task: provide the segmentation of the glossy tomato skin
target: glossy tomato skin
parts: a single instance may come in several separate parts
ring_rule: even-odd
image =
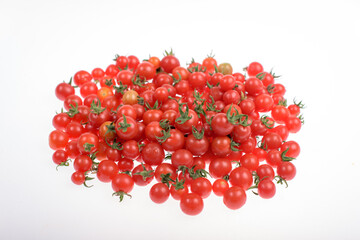
[[[224,113],[219,113],[215,115],[211,122],[211,126],[214,132],[217,136],[224,136],[228,135],[233,131],[234,125],[229,122],[226,114]]]
[[[140,152],[138,143],[134,140],[130,140],[125,142],[124,141],[123,146],[122,153],[124,157],[132,159],[134,159],[140,155]]]
[[[145,135],[148,140],[157,142],[157,139],[163,135],[162,130],[163,130],[160,125],[159,122],[155,121],[154,121],[145,126]]]
[[[119,170],[118,167],[114,161],[108,160],[104,160],[99,163],[97,173],[97,178],[102,182],[111,182],[113,178],[117,175]]]
[[[69,158],[74,159],[80,154],[80,152],[77,146],[77,140],[71,140],[73,141],[69,141],[65,148],[65,151]]]
[[[208,198],[206,197],[210,196],[212,189],[212,185],[210,181],[206,178],[200,177],[200,178],[193,179],[195,180],[191,183],[191,192],[198,194],[201,198]]]
[[[213,191],[216,196],[223,196],[225,192],[229,189],[229,185],[227,181],[224,179],[218,179],[216,180],[215,180],[212,187]]]
[[[185,149],[178,149],[180,150],[176,150],[172,155],[171,160],[172,165],[176,168],[177,168],[180,166],[185,166],[189,168],[191,168],[193,164],[193,154],[189,151]]]
[[[83,153],[94,153],[98,148],[99,140],[97,135],[89,132],[84,132],[86,133],[81,134],[78,139],[77,146],[80,152]],[[89,144],[94,145],[88,148],[90,149],[86,149],[86,145]]]
[[[256,155],[252,153],[247,153],[241,157],[240,162],[241,166],[246,168],[250,171],[254,171],[258,168],[259,164],[259,161]]]
[[[82,105],[82,99],[78,96],[74,94],[72,95],[70,95],[65,98],[64,103],[64,107],[66,111],[70,111],[69,110],[73,105],[74,107]]]
[[[92,94],[97,94],[98,89],[97,85],[93,82],[87,82],[83,84],[80,88],[80,93],[83,98],[84,98],[89,95]]]
[[[234,186],[230,188],[224,193],[223,200],[224,204],[230,209],[235,210],[241,208],[246,202],[246,194],[244,190],[240,187]]]
[[[137,166],[132,170],[132,177],[136,185],[141,186],[145,186],[149,184],[154,178],[154,172],[151,166],[147,164],[141,164]],[[149,172],[147,173],[149,174],[145,176],[137,174],[145,171]]]
[[[214,138],[211,144],[211,149],[212,151],[216,156],[223,157],[227,156],[231,151],[231,143],[230,139],[226,136],[220,136]]]
[[[232,166],[231,161],[226,158],[215,158],[217,159],[213,159],[210,163],[209,168],[210,175],[214,178],[218,179],[222,178],[230,173]]]
[[[119,173],[114,176],[112,180],[112,187],[114,191],[115,192],[119,192],[121,191],[125,193],[130,193],[134,186],[134,180],[128,175],[124,173]]]
[[[263,145],[264,143],[265,148],[270,149],[276,149],[280,148],[282,144],[282,140],[279,134],[270,132],[270,133],[265,134],[262,140]]]
[[[167,163],[162,163],[158,165],[155,170],[155,177],[158,182],[161,182],[161,176],[162,174],[167,175],[165,174],[170,174],[169,177],[173,180],[175,181],[177,176],[176,168],[171,164]]]
[[[264,86],[261,81],[262,80],[260,80],[256,78],[249,78],[245,83],[245,89],[248,93],[249,95],[256,96],[262,93],[263,88],[264,90]]]
[[[256,111],[261,112],[266,112],[270,111],[273,107],[274,103],[273,98],[268,94],[261,94],[255,98],[255,103]]]
[[[276,191],[276,187],[274,183],[271,180],[267,179],[263,179],[265,180],[261,180],[258,185],[258,193],[261,198],[268,199],[272,198],[275,195]]]
[[[143,115],[143,120],[145,125],[147,125],[152,122],[155,121],[160,122],[163,112],[164,111],[158,110],[150,110],[146,111]]]
[[[57,150],[53,153],[52,158],[53,162],[58,165],[63,162],[66,162],[67,160],[68,154],[63,150]]]
[[[291,116],[287,119],[286,124],[286,126],[290,133],[298,133],[296,132],[300,131],[302,123],[300,119],[297,117]]]
[[[128,171],[132,171],[134,166],[134,161],[132,159],[124,158],[120,158],[120,159],[117,163],[119,170],[119,171],[124,172]]]
[[[71,118],[65,113],[59,113],[54,116],[52,122],[53,125],[56,130],[65,130],[66,126],[71,122]]]
[[[188,193],[189,191],[187,186],[185,184],[182,189],[180,189],[176,190],[174,186],[175,185],[171,185],[170,189],[170,193],[173,198],[173,199],[178,200],[180,200],[182,196]]]
[[[270,165],[266,164],[262,164],[264,165],[260,165],[256,170],[256,172],[260,180],[266,179],[273,180],[275,175],[273,168]]]
[[[64,149],[66,146],[69,140],[69,138],[68,134],[62,131],[59,130],[55,130],[51,132],[49,136],[49,145],[51,149],[56,150]]]
[[[294,165],[290,162],[282,162],[277,168],[277,172],[279,176],[288,181],[288,180],[292,180],[295,177],[296,173],[296,169]]]
[[[83,70],[76,72],[73,78],[75,85],[80,87],[87,82],[90,82],[92,79],[92,75],[86,71]]]
[[[183,123],[179,122],[181,121],[176,120],[175,122],[175,126],[176,128],[184,133],[190,133],[192,130],[192,126],[196,126],[199,120],[199,119],[196,112],[191,109],[189,109],[188,117],[190,117],[191,118]],[[181,117],[180,116],[180,113],[178,113],[177,118]]]
[[[241,125],[235,125],[233,129],[231,136],[232,135],[234,141],[240,143],[244,142],[249,139],[250,135],[251,137],[252,130],[250,126],[245,126],[245,127]]]
[[[267,164],[269,164],[271,166],[276,168],[277,166],[281,164],[282,160],[281,153],[280,151],[276,149],[274,149],[270,150],[267,154],[266,159]]]
[[[181,65],[178,59],[173,55],[166,55],[160,62],[160,66],[164,71],[168,73],[172,73],[173,69]]]
[[[171,129],[170,132],[170,137],[165,140],[166,141],[162,143],[163,148],[167,151],[173,152],[177,150],[182,149],[185,143],[185,139],[184,134],[180,131],[176,129]]]
[[[285,156],[295,158],[299,156],[300,152],[300,147],[298,143],[294,141],[287,141],[289,142],[284,142],[281,147],[281,150],[279,151],[283,152],[287,150]]]
[[[167,185],[163,183],[155,183],[151,188],[149,194],[151,200],[155,203],[160,204],[165,202],[169,198],[170,192],[169,187],[165,186]]]
[[[277,106],[274,106],[271,112],[272,117],[273,117],[276,122],[282,124],[286,123],[286,122],[290,115],[290,111],[285,107],[280,105],[275,105]]]
[[[201,72],[194,72],[189,75],[188,81],[191,87],[195,89],[201,89],[205,87],[206,85],[206,81],[207,79],[205,73]]]
[[[70,84],[66,83],[61,83],[56,87],[55,92],[55,94],[58,99],[63,101],[69,96],[75,94],[75,90]]]
[[[77,185],[82,185],[85,181],[85,174],[83,172],[79,172],[77,171],[73,173],[71,177],[72,182]]]
[[[138,133],[138,127],[137,123],[133,118],[124,116],[122,117],[121,117],[116,121],[115,126],[116,133],[119,138],[125,140],[130,140],[135,138],[135,137]]]
[[[144,162],[150,165],[158,165],[162,163],[165,157],[165,153],[164,150],[160,144],[155,142],[150,142],[144,146],[141,152],[141,155]]]
[[[285,139],[287,139],[289,135],[289,131],[287,127],[283,125],[279,125],[273,128],[268,130],[268,132],[273,132],[279,134],[282,140],[285,141],[287,140]]]
[[[84,172],[85,172],[91,169],[92,165],[92,161],[91,158],[87,155],[80,155],[76,157],[74,161],[74,167],[75,171]]]
[[[156,73],[156,70],[153,64],[147,61],[144,61],[137,66],[136,73],[137,74],[139,75],[141,79],[145,79],[148,80],[153,79]]]
[[[195,216],[193,215],[198,215],[203,209],[204,205],[203,200],[198,194],[194,193],[187,193],[182,196],[180,202],[180,207],[183,212],[188,215]]]
[[[248,75],[252,77],[255,76],[260,73],[263,72],[263,67],[260,63],[256,62],[252,62],[252,64],[251,62],[247,68],[247,71]]]
[[[186,138],[186,143],[185,145],[187,150],[189,150],[192,154],[200,156],[207,152],[209,148],[209,142],[207,138],[204,135],[202,139],[196,139],[194,135],[192,134]]]
[[[232,186],[236,186],[240,187],[244,190],[247,190],[252,184],[253,180],[251,172],[246,168],[242,167],[237,167],[239,168],[236,168],[232,171],[231,172],[229,176],[229,182],[230,182]]]

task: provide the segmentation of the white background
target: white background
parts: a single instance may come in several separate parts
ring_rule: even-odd
[[[359,108],[360,2],[355,0],[331,1],[133,1],[2,1],[0,3],[0,79],[1,83],[0,152],[1,165],[0,170],[0,239],[164,239],[293,239],[360,239],[359,174]],[[301,143],[302,153],[296,161],[297,177],[289,183],[289,188],[278,186],[276,196],[270,200],[263,200],[250,193],[244,207],[236,211],[227,210],[220,198],[213,196],[205,200],[205,209],[199,216],[189,217],[182,213],[177,202],[171,199],[163,205],[153,204],[148,196],[148,188],[135,188],[132,193],[133,197],[120,204],[113,196],[110,184],[95,182],[94,188],[88,189],[71,184],[70,178],[72,171],[71,167],[61,169],[57,172],[51,158],[52,152],[48,146],[48,134],[52,131],[51,118],[63,106],[54,95],[55,86],[81,69],[90,71],[96,67],[106,68],[115,54],[126,55],[135,54],[141,59],[147,58],[149,54],[161,57],[163,52],[172,48],[183,66],[193,58],[200,62],[212,49],[219,62],[230,62],[238,72],[251,61],[260,61],[268,71],[273,67],[282,77],[279,81],[287,87],[286,97],[291,101],[294,97],[304,100],[308,107],[304,110],[305,124],[299,135],[289,137]]]

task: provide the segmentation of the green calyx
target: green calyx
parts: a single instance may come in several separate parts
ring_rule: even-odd
[[[179,124],[184,124],[184,123],[192,118],[192,116],[189,116],[189,109],[187,104],[184,105],[186,106],[185,113],[182,109],[182,106],[179,106],[179,109],[180,117],[179,117],[174,121]]]
[[[274,92],[275,86],[273,84],[269,84],[266,89],[267,90],[269,94],[273,94]]]
[[[241,125],[245,127],[251,125],[251,123],[248,123],[248,115],[244,114],[239,114],[238,110],[235,107],[235,113],[232,113],[231,115],[232,105],[233,104],[231,104],[226,114],[228,122],[234,125]]]
[[[153,106],[152,108],[148,102],[145,102],[145,109],[148,110],[157,110],[161,108],[161,104],[158,103],[158,101],[157,99]]]
[[[65,160],[67,161],[62,162],[56,166],[56,170],[58,171],[58,167],[65,166],[69,166],[69,162],[73,161],[69,158],[70,159]]]
[[[145,87],[144,85],[146,81],[146,79],[142,80],[139,76],[140,75],[137,75],[133,77],[132,80],[133,85],[136,85],[142,88]]]
[[[157,139],[159,143],[164,143],[167,139],[171,137],[170,130],[169,128],[166,132],[166,130],[161,130],[162,136],[160,137],[156,136],[156,140]]]
[[[280,75],[276,75],[275,72],[274,73],[272,68],[270,71],[270,73],[273,77],[275,80],[275,78],[279,78],[282,76]]]
[[[113,79],[105,79],[105,85],[109,86],[109,87],[113,85]]]
[[[210,95],[211,103],[206,102],[206,109],[207,111],[220,112],[220,110],[217,110],[215,106],[215,101],[213,97],[211,96]]]
[[[101,106],[101,102],[99,101],[98,100],[96,104],[94,100],[93,100],[91,104],[91,107],[90,108],[92,113],[99,114],[103,112],[103,110],[104,112],[106,108],[102,108]]]
[[[112,122],[108,125],[106,125],[107,129],[107,132],[106,130],[105,135],[109,134],[110,133],[116,133],[115,126],[114,122]]]
[[[256,76],[256,78],[260,79],[258,80],[263,80],[265,78],[266,74],[265,72],[260,72],[262,73],[258,73]]]
[[[298,106],[301,110],[302,109],[305,108],[305,104],[301,101],[297,102],[295,98],[293,100],[294,105]]]
[[[115,86],[115,84],[113,87],[117,93],[121,93],[123,95],[128,86],[127,85],[123,85],[122,82],[119,82],[119,86]]]
[[[118,129],[119,130],[123,131],[121,132],[126,132],[128,127],[132,126],[131,125],[127,123],[127,119],[125,115],[123,113],[123,122],[119,122],[118,125],[119,126]]]
[[[283,178],[280,176],[275,176],[274,179],[275,180],[277,184],[281,184],[281,185],[285,184],[287,189],[288,186],[287,181]]]
[[[128,196],[128,197],[132,198],[132,196],[130,194],[126,193],[123,191],[117,191],[119,192],[115,192],[111,195],[113,196],[117,196],[119,197],[119,201],[122,202],[124,198],[124,196]]]
[[[160,175],[161,181],[161,182],[165,184],[169,187],[170,187],[170,182],[176,182],[170,177],[171,175],[171,173],[166,173],[168,174],[162,174]]]
[[[172,76],[173,82],[173,86],[174,86],[182,80],[182,78],[179,72],[177,72],[178,78],[177,80],[174,76]]]
[[[116,142],[115,139],[111,145],[105,138],[105,140],[106,144],[113,149],[121,151],[123,148],[122,144],[120,142]]]
[[[204,135],[204,129],[203,127],[200,133],[199,130],[193,126],[192,127],[192,132],[194,137],[199,140],[203,139]]]
[[[90,177],[88,176],[86,172],[85,176],[85,180],[83,184],[85,187],[90,188],[94,185],[90,185],[90,187],[87,183],[87,182],[92,180],[96,178]]]
[[[170,56],[168,55],[174,56],[175,55],[172,48],[171,49],[169,52],[166,50],[165,51],[164,56]]]
[[[231,141],[230,147],[232,151],[237,152],[241,150],[238,148],[240,145],[241,144],[234,141],[233,140],[232,138]]]
[[[289,147],[281,153],[282,162],[283,161],[284,161],[288,162],[293,160],[296,158],[286,156],[286,154],[289,150],[290,148]]]
[[[72,118],[77,114],[79,113],[78,108],[78,103],[76,101],[72,101],[75,103],[75,107],[73,104],[69,104],[70,108],[66,114],[71,118]]]
[[[171,126],[168,119],[162,119],[159,123],[160,127],[163,129],[167,131],[168,130],[172,127]]]
[[[185,181],[183,178],[180,182],[177,177],[175,183],[171,184],[174,186],[175,190],[179,190],[184,189],[184,185]]]
[[[270,120],[268,116],[265,115],[261,117],[260,120],[261,121],[263,125],[265,125],[266,128],[271,129],[274,127],[274,122],[271,120]]]
[[[154,170],[146,170],[146,169],[143,163],[141,163],[142,167],[143,167],[143,171],[135,173],[132,174],[134,175],[138,175],[142,176],[144,182],[145,181],[146,181],[147,178],[151,178],[154,174]]]
[[[86,143],[83,145],[85,151],[88,152],[90,152],[92,147],[96,146],[94,144]]]
[[[287,100],[285,99],[281,99],[278,103],[278,105],[282,106],[287,107]]]

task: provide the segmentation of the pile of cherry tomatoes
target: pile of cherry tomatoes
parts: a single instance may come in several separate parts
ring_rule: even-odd
[[[180,201],[180,210],[189,215],[197,215],[202,211],[204,204],[203,200],[213,192],[216,196],[222,197],[225,205],[231,209],[237,209],[245,205],[247,189],[265,199],[272,198],[276,191],[276,183],[285,184],[295,176],[297,170],[292,162],[300,153],[300,148],[297,142],[287,140],[289,134],[297,133],[301,128],[303,121],[300,111],[303,106],[301,102],[288,105],[284,97],[286,89],[282,84],[274,82],[277,77],[274,73],[265,71],[260,63],[253,62],[239,72],[235,72],[229,63],[218,64],[214,56],[209,56],[200,63],[193,60],[187,67],[180,66],[180,62],[171,51],[166,53],[161,59],[153,56],[140,62],[136,56],[116,56],[113,63],[104,70],[97,67],[90,72],[80,70],[72,77],[69,83],[62,82],[56,87],[55,94],[63,103],[63,109],[53,117],[52,123],[55,129],[49,136],[49,145],[54,151],[52,159],[59,166],[68,166],[71,162],[74,169],[71,179],[75,184],[89,186],[88,182],[96,177],[99,181],[111,183],[115,195],[120,197],[120,201],[126,196],[130,196],[134,185],[143,186],[155,182],[148,193],[152,201],[159,204],[168,200],[169,196]]]

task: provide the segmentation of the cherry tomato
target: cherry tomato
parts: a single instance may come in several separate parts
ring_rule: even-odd
[[[231,171],[231,172],[229,176],[229,182],[230,182],[232,186],[236,186],[240,187],[245,190],[247,190],[252,184],[253,180],[251,172],[246,168],[242,167],[238,167]]]
[[[203,200],[198,194],[194,193],[187,193],[182,196],[180,200],[180,207],[183,212],[188,215],[195,216],[193,215],[198,215],[203,209],[204,205]]]
[[[277,168],[277,174],[281,177],[286,180],[291,180],[295,177],[296,173],[296,169],[294,165],[290,162],[281,162]]]
[[[261,198],[268,199],[272,198],[275,195],[276,191],[276,187],[274,183],[271,180],[267,179],[263,179],[265,180],[261,180],[258,185],[258,193]]]
[[[210,162],[209,169],[210,175],[214,178],[222,178],[230,173],[230,172],[232,168],[231,161],[226,158],[216,158]]]
[[[229,185],[227,181],[224,179],[216,179],[214,182],[212,187],[213,191],[216,196],[223,196],[225,192],[229,189]]]
[[[156,203],[159,204],[163,203],[169,198],[170,192],[169,187],[165,185],[167,184],[161,183],[155,183],[151,188],[149,194],[151,200]]]
[[[110,160],[104,160],[99,163],[97,173],[97,178],[102,182],[111,182],[118,174],[119,169],[115,162]]]
[[[160,144],[155,142],[150,142],[144,146],[141,152],[141,155],[144,162],[150,165],[158,165],[162,163],[165,157],[165,153],[164,150]]]
[[[68,134],[63,132],[59,130],[55,130],[51,132],[49,136],[49,145],[53,150],[57,150],[64,149],[66,146],[69,140],[69,138]]]
[[[176,168],[177,168],[180,166],[192,167],[193,163],[193,154],[189,151],[185,149],[178,149],[180,150],[176,150],[172,155],[171,160],[172,165]]]
[[[207,178],[199,177],[201,178],[196,178],[191,184],[191,192],[198,194],[202,199],[206,198],[211,195],[212,187],[211,183]]]
[[[246,194],[244,190],[240,187],[236,186],[234,186],[225,191],[223,198],[223,201],[226,206],[230,209],[235,210],[240,208],[245,204],[246,200]]]
[[[132,177],[136,185],[141,186],[145,186],[149,184],[154,178],[154,171],[150,165],[146,164],[141,164],[137,166],[132,170]]]

